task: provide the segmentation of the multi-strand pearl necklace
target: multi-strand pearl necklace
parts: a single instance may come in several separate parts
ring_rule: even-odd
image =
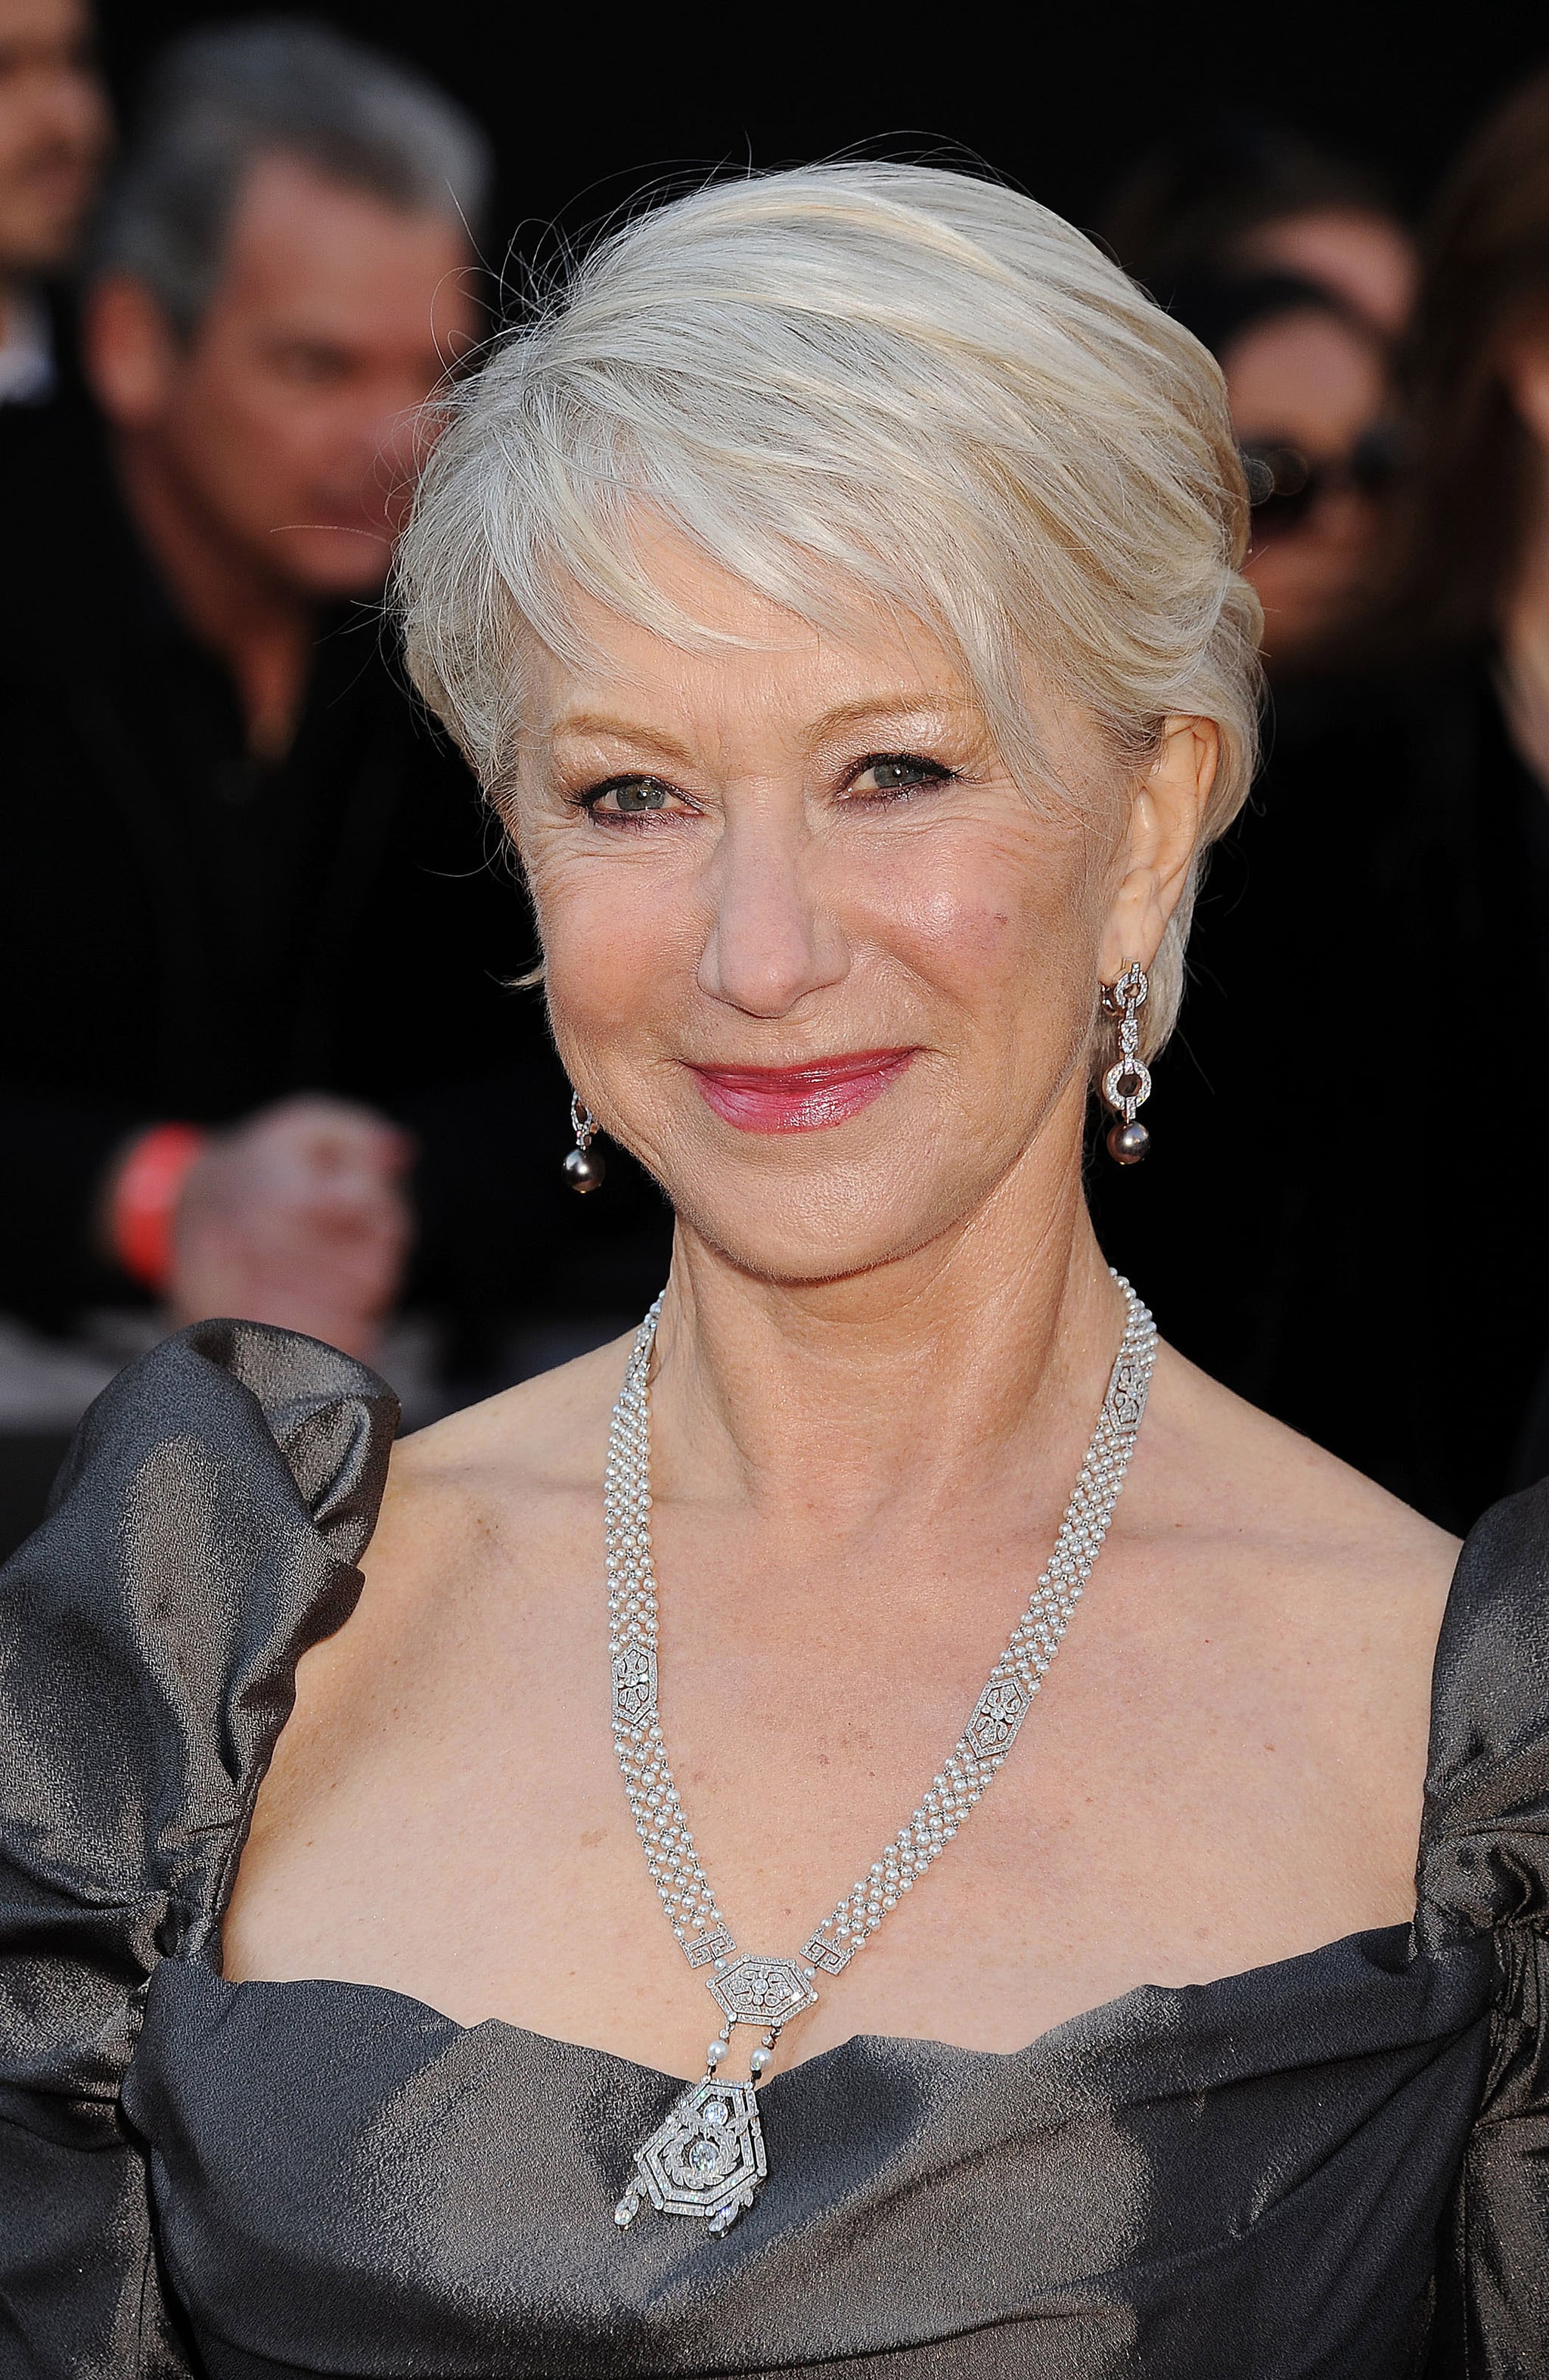
[[[1126,1324],[1100,1414],[1057,1537],[1053,1555],[958,1739],[908,1821],[805,1942],[799,1958],[739,1954],[701,1864],[673,1780],[658,1713],[658,1606],[651,1552],[648,1368],[661,1306],[660,1298],[640,1328],[611,1422],[604,1502],[614,1744],[626,1793],[656,1891],[690,1967],[702,1969],[725,2022],[708,2048],[706,2070],[635,2155],[635,2172],[614,2213],[621,2228],[632,2222],[645,2195],[660,2211],[699,2217],[722,2234],[751,2202],[768,2167],[755,2094],[782,2026],[815,2002],[817,1974],[839,1975],[954,1837],[1007,1757],[1066,1631],[1108,1529],[1144,1413],[1157,1342],[1152,1317],[1127,1281],[1115,1275],[1127,1301]],[[747,2084],[724,2082],[717,2075],[736,2023],[762,2028]]]

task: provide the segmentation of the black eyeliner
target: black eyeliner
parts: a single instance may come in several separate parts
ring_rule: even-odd
[[[959,771],[926,755],[901,750],[869,752],[855,763],[844,781],[846,792],[853,786],[856,778],[869,769],[892,765],[914,769],[924,772],[921,782],[914,784],[880,789],[877,794],[856,796],[862,800],[901,799],[934,785],[961,782]]]

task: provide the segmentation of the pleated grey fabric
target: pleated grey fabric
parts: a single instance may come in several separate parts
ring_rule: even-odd
[[[646,2214],[622,2235],[611,2214],[634,2149],[679,2087],[657,2071],[493,2022],[468,2030],[395,1992],[330,1983],[228,1985],[219,1973],[219,1925],[260,1779],[290,1708],[296,1658],[352,1610],[395,1423],[392,1398],[369,1372],[314,1342],[255,1326],[214,1323],[180,1334],[117,1380],[85,1422],[51,1520],[0,1576],[0,2372],[6,2380],[513,2380],[531,2376],[849,2372],[897,2380],[1385,2380],[1387,2375],[1541,2380],[1549,2373],[1549,1496],[1538,1489],[1488,1514],[1460,1560],[1439,1648],[1417,1920],[1200,1988],[1137,1990],[1006,2057],[863,2036],[775,2077],[761,2096],[773,2174],[728,2239]]]

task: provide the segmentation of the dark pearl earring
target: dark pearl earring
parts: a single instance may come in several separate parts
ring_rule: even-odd
[[[568,1152],[563,1161],[563,1172],[570,1187],[578,1194],[587,1194],[599,1186],[605,1179],[606,1162],[602,1153],[590,1146],[598,1131],[596,1121],[573,1093],[571,1102],[571,1123],[576,1137],[576,1146]]]
[[[1139,1056],[1138,1012],[1148,995],[1148,977],[1137,963],[1126,967],[1112,986],[1101,986],[1101,1004],[1106,1014],[1119,1019],[1118,1060],[1102,1077],[1102,1097],[1117,1119],[1107,1135],[1106,1145],[1112,1160],[1124,1167],[1140,1162],[1148,1153],[1152,1139],[1147,1126],[1137,1119],[1136,1110],[1151,1095],[1151,1073]]]
[[[1147,1126],[1137,1118],[1129,1122],[1118,1121],[1111,1126],[1106,1137],[1106,1147],[1111,1158],[1121,1166],[1132,1165],[1142,1160],[1149,1151],[1151,1136]]]

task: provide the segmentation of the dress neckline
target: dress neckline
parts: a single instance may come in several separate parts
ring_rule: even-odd
[[[1366,1945],[1386,1944],[1396,1953],[1392,1962],[1368,1959],[1368,1966],[1397,1975],[1408,1973],[1416,1954],[1413,1919],[1350,1933],[1277,1960],[1192,1984],[1169,1985],[1144,1981],[1111,1998],[1058,2020],[1023,2045],[1007,2051],[973,2049],[929,2035],[857,2032],[824,2049],[783,2066],[758,2087],[760,2099],[795,2077],[863,2046],[993,2067],[1034,2061],[1064,2035],[1072,2040],[1112,2030],[1119,2014],[1139,2000],[1197,2010],[1202,1997],[1271,1988],[1297,1967],[1331,1963],[1341,1954],[1355,1955]],[[442,2027],[451,2038],[507,2037],[544,2051],[577,2056],[648,2077],[675,2092],[700,2077],[680,2075],[617,2052],[541,2031],[495,2014],[466,2023],[414,1994],[393,1985],[328,1977],[228,1979],[212,1961],[195,1961],[224,1994],[340,1996],[394,2002],[416,2022]]]

